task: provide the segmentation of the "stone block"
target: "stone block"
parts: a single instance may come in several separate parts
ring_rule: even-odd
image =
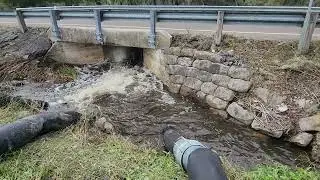
[[[185,57],[179,57],[177,61],[177,64],[184,66],[192,66],[193,60],[191,58]]]
[[[171,75],[170,78],[170,82],[172,83],[179,84],[183,84],[184,80],[185,80],[185,76],[177,75]]]
[[[168,65],[167,68],[167,72],[170,74],[177,75],[186,76],[187,74],[187,67],[178,65]]]
[[[299,146],[304,147],[308,146],[311,142],[313,138],[313,135],[305,132],[301,132],[303,133],[300,133],[290,138],[289,141]]]
[[[195,90],[199,90],[201,89],[202,81],[199,80],[195,78],[189,77],[187,77],[184,82],[184,86],[186,86],[190,88]]]
[[[220,70],[221,64],[215,63],[210,62],[212,61],[204,60],[195,60],[193,63],[193,67],[209,72],[213,74],[219,74]]]
[[[231,90],[224,87],[220,87],[222,86],[218,87],[214,93],[214,96],[226,101],[232,101],[234,99],[235,95],[234,91]]]
[[[181,88],[181,84],[179,84],[169,83],[168,86],[168,90],[171,92],[176,94],[179,93],[179,92]]]
[[[204,101],[206,97],[206,93],[202,92],[203,91],[198,91],[196,95],[197,99],[202,102]]]
[[[231,67],[226,65],[220,64],[220,67],[219,74],[223,75],[227,75],[230,68]]]
[[[228,75],[229,76],[236,79],[241,79],[249,81],[251,77],[251,73],[249,69],[247,68],[238,67],[234,66],[232,66],[229,68]]]
[[[207,95],[209,96],[206,96],[206,101],[210,107],[211,105],[211,107],[219,110],[223,110],[227,107],[228,103],[228,102],[225,101],[211,95]]]
[[[176,94],[179,93],[181,86],[180,84],[169,83],[167,86],[168,86],[168,90],[171,92]]]
[[[176,65],[177,63],[178,56],[172,55],[164,55],[166,65],[167,64],[172,65]]]
[[[232,79],[228,76],[216,74],[213,74],[211,77],[212,82],[217,85],[224,87],[228,87],[229,81]]]
[[[182,85],[180,89],[180,94],[183,96],[190,96],[196,93],[196,90],[190,88],[186,86]]]
[[[254,114],[248,111],[241,107],[238,103],[234,102],[230,104],[227,109],[228,114],[231,116],[244,124],[249,125],[251,124],[254,118]]]
[[[228,114],[225,110],[221,110],[213,108],[210,108],[211,115],[212,114],[216,116],[219,116],[223,119],[227,119],[228,118]]]
[[[212,74],[206,71],[203,71],[193,67],[188,67],[188,69],[187,76],[191,77],[196,78],[204,82],[208,82],[211,81],[212,75]]]
[[[180,56],[193,57],[195,52],[195,49],[187,48],[182,48],[180,54]]]
[[[164,50],[164,54],[175,55],[176,56],[180,56],[181,48],[179,47],[169,47],[171,48],[167,48]]]
[[[240,92],[248,92],[252,84],[250,81],[246,81],[239,79],[232,79],[232,77],[228,84],[228,88],[235,91]]]
[[[218,87],[218,86],[210,82],[204,82],[201,87],[201,91],[207,94],[214,95],[214,93]]]
[[[197,59],[204,60],[208,60],[213,62],[217,62],[217,63],[221,62],[222,57],[220,55],[212,53],[205,51],[195,51],[194,53],[194,57]]]
[[[316,131],[320,132],[320,113],[317,114],[309,117],[303,118],[300,119],[298,125],[299,123],[299,128],[303,131]]]

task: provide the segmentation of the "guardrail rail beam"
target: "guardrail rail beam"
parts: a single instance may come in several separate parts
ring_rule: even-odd
[[[16,16],[19,27],[24,34],[27,30],[27,27],[25,22],[23,14],[21,10],[16,10]]]
[[[96,39],[99,44],[103,43],[104,36],[101,26],[101,21],[107,19],[144,20],[148,20],[150,24],[150,28],[148,36],[148,47],[153,48],[157,47],[157,42],[156,26],[157,21],[161,22],[167,21],[206,22],[210,23],[217,20],[217,29],[215,33],[214,45],[220,45],[223,37],[223,27],[225,22],[233,24],[268,24],[298,26],[300,27],[302,23],[304,24],[301,33],[298,49],[299,53],[304,53],[308,52],[313,33],[317,22],[320,21],[319,17],[320,7],[313,7],[314,0],[310,0],[309,7],[269,6],[174,6],[162,5],[158,6],[140,5],[135,6],[127,5],[114,6],[110,5],[100,6],[65,6],[43,7],[17,8],[16,11],[17,20],[22,32],[28,31],[24,18],[45,17],[50,17],[52,32],[52,36],[56,41],[62,38],[57,21],[61,18],[87,18],[91,19],[95,18],[96,24]],[[6,16],[14,17],[14,12],[0,12],[0,16],[8,17]]]

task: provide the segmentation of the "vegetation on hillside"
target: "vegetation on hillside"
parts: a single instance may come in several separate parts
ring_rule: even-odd
[[[135,5],[142,4],[170,4],[179,5],[183,4],[194,5],[250,5],[248,6],[255,5],[277,5],[300,6],[304,6],[308,4],[309,0],[0,0],[0,6],[15,7],[41,6],[58,5],[89,5],[98,4],[96,5],[105,4]],[[314,0],[318,3],[320,0]]]

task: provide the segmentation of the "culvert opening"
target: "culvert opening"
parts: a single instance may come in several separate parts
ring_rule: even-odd
[[[108,46],[104,46],[103,51],[104,49],[104,55],[107,60],[112,64],[116,65],[132,67],[137,66],[142,66],[143,64],[143,48],[130,47],[118,46],[114,46],[106,45]]]

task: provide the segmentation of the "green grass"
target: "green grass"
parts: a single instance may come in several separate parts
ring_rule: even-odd
[[[27,107],[15,102],[12,102],[7,105],[7,106],[0,108],[0,125],[2,124],[6,124],[14,121],[18,118],[20,118],[33,114],[32,108],[31,107]]]
[[[294,169],[287,166],[281,164],[267,165],[260,165],[249,170],[245,170],[238,167],[233,166],[229,163],[226,161],[224,161],[225,169],[228,176],[230,180],[319,180],[320,178],[320,172],[313,170],[310,168],[296,168]]]
[[[66,66],[65,65],[60,67],[59,67],[57,71],[58,75],[65,79],[75,80],[77,78],[78,74],[78,73],[74,67]]]
[[[7,159],[0,164],[0,179],[41,179],[45,178],[62,179],[102,179],[106,177],[109,179],[120,179],[124,177],[128,179],[186,179],[184,172],[175,162],[171,155],[151,149],[140,148],[121,138],[112,136],[103,136],[89,140],[85,140],[83,135],[78,128],[72,128],[59,133],[51,134],[50,137],[45,137],[30,144],[20,150],[8,155]]]
[[[271,166],[263,165],[265,166],[260,166],[250,171],[245,173],[245,179],[249,179],[272,180],[276,179],[279,180],[319,180],[320,178],[320,172],[313,171],[307,168],[307,169],[300,168],[294,169],[289,168],[288,166],[280,165],[275,166]]]

